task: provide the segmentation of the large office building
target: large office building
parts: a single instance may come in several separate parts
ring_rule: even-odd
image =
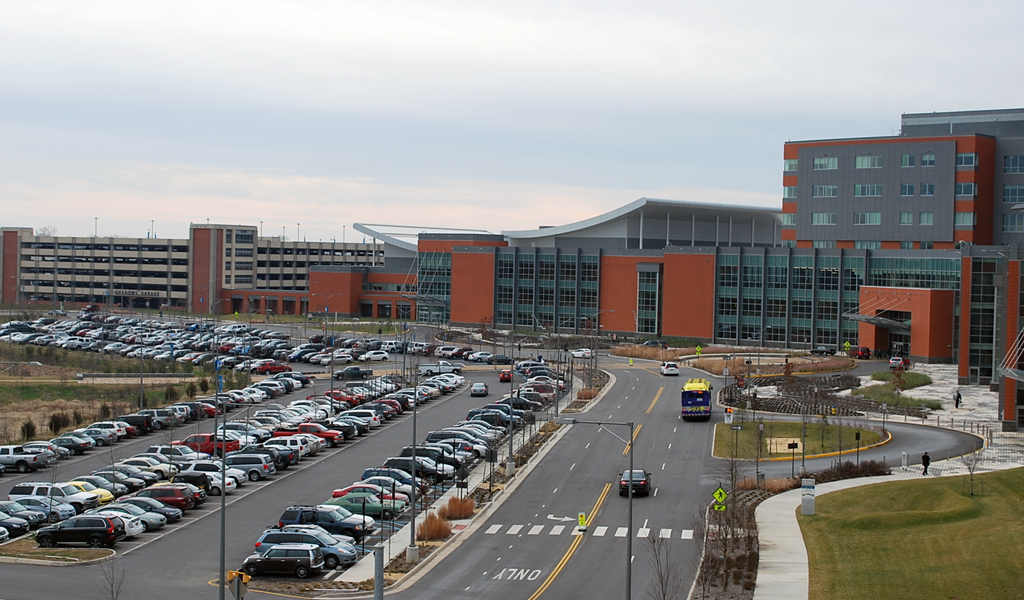
[[[793,348],[865,346],[884,355],[905,354],[916,362],[956,363],[962,383],[997,386],[1002,394],[1001,419],[1024,426],[1024,381],[1021,264],[1024,239],[1024,109],[903,115],[898,136],[787,142],[783,149],[781,210],[641,198],[615,210],[575,223],[517,231],[444,229],[399,225],[354,224],[373,244],[306,243],[258,236],[255,226],[193,225],[188,240],[41,238],[24,229],[4,229],[0,258],[3,301],[153,303],[203,312],[322,314],[373,319],[406,319],[468,326],[626,337],[679,337],[706,343]]]

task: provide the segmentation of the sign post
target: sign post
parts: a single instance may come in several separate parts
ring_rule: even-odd
[[[728,493],[722,488],[718,487],[712,495],[716,503],[713,506],[713,510],[718,511],[726,511],[726,506],[725,501],[728,497]]]
[[[578,531],[583,532],[587,531],[586,516],[584,512],[578,512]]]

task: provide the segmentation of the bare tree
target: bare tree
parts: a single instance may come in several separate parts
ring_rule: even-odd
[[[54,226],[45,226],[40,228],[35,232],[37,236],[44,237],[53,237],[57,235],[57,228]]]
[[[706,600],[717,577],[721,574],[724,563],[718,549],[708,534],[705,517],[696,513],[691,519],[691,528],[693,532],[694,539],[699,541],[701,545],[701,552],[694,554],[691,560],[695,571],[695,590],[700,596],[693,596],[702,600]]]
[[[982,457],[980,450],[968,453],[967,447],[962,446],[962,453],[960,457],[960,461],[967,469],[969,474],[970,488],[970,495],[974,496],[974,482],[975,474],[981,463]]]
[[[686,582],[683,571],[683,565],[674,559],[670,540],[656,536],[652,531],[641,545],[641,549],[647,553],[647,562],[654,574],[645,587],[646,592],[653,600],[674,600],[684,595]]]
[[[119,600],[128,580],[127,571],[118,558],[101,564],[101,572],[102,578],[100,584],[101,593],[104,600]]]

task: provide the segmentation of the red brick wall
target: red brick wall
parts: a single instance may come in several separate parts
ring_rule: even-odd
[[[664,336],[713,339],[714,317],[714,295],[716,260],[714,254],[666,254],[664,265],[663,297],[664,303],[662,314]]]
[[[918,288],[901,288],[862,286],[860,290],[860,305],[864,314],[876,314],[883,310],[911,312],[911,343],[910,354],[915,357],[926,357],[930,359],[948,359],[952,358],[953,324],[955,295],[953,290],[930,290]],[[886,342],[887,336],[884,329],[863,322],[858,325],[860,343],[873,349],[887,350]]]
[[[19,231],[4,231],[2,240],[3,248],[2,252],[3,258],[2,272],[3,276],[2,288],[2,302],[19,302],[19,280],[18,275],[19,271],[20,245]]]
[[[495,258],[494,254],[465,253],[453,252],[452,257],[451,300],[451,321],[457,323],[481,324],[484,320],[493,324]]]

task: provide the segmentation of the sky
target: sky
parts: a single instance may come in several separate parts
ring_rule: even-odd
[[[1024,107],[1020,35],[1024,6],[1005,2],[663,2],[313,1],[0,1],[0,226],[50,228],[67,236],[187,237],[189,222],[262,224],[264,234],[311,240],[359,241],[353,222],[507,230],[564,224],[595,216],[642,197],[781,208],[782,150],[787,140],[897,135],[901,113]]]

